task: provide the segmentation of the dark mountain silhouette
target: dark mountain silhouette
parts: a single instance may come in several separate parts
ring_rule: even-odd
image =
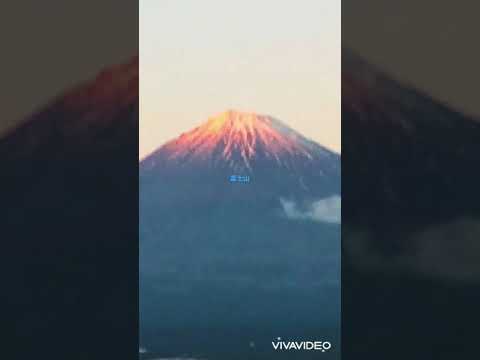
[[[331,204],[339,203],[340,185],[340,156],[307,139],[270,116],[228,111],[212,118],[195,129],[165,144],[140,163],[140,279],[141,345],[150,350],[153,356],[172,356],[187,354],[215,359],[316,358],[315,352],[274,352],[271,342],[278,338],[330,340],[337,348],[324,358],[338,358],[338,346],[340,290],[339,281],[340,225],[324,212],[340,211]],[[248,181],[230,182],[231,175],[248,177]]]
[[[14,353],[9,358],[47,357],[51,359],[79,359],[132,358],[139,352],[135,347],[128,355],[125,348],[118,349],[118,341],[130,343],[136,332],[136,293],[138,225],[135,218],[138,208],[138,58],[126,64],[112,67],[99,74],[97,78],[68,92],[28,119],[20,126],[0,140],[0,180],[3,211],[0,220],[2,239],[9,244],[4,249],[3,272],[6,276],[2,298],[6,301],[13,339],[4,343],[13,347]],[[7,354],[8,350],[4,348],[1,354]]]
[[[342,86],[342,120],[344,145],[342,151],[347,156],[345,168],[349,176],[345,175],[345,200],[351,205],[344,209],[344,215],[353,221],[363,218],[385,217],[387,221],[404,221],[422,224],[433,223],[464,214],[479,213],[480,207],[476,191],[477,181],[480,177],[480,170],[475,166],[480,160],[479,148],[480,123],[464,116],[435,101],[415,90],[398,84],[350,53],[345,52],[343,59]]]
[[[393,359],[464,358],[475,342],[473,335],[479,319],[475,314],[475,300],[480,294],[478,284],[480,269],[472,257],[478,253],[477,239],[479,235],[480,196],[477,190],[480,177],[478,166],[480,159],[480,123],[448,108],[416,90],[396,82],[383,73],[348,51],[344,51],[342,62],[342,247],[342,305],[344,358]]]

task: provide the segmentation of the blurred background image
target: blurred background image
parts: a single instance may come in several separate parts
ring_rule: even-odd
[[[480,55],[474,46],[476,21],[471,4],[405,1],[396,3],[377,1],[356,2],[344,0],[342,4],[342,168],[343,172],[342,191],[342,329],[343,357],[348,358],[366,357],[373,359],[469,358],[477,354],[475,335],[478,322],[476,302],[479,292],[478,244],[480,211],[478,185],[480,174],[478,167],[480,130],[478,102],[475,89],[478,81],[477,65]]]
[[[138,356],[138,241],[138,4],[100,1],[94,4],[21,2],[0,4],[2,17],[2,65],[0,69],[2,101],[0,127],[0,195],[2,206],[0,220],[1,238],[5,245],[2,252],[3,308],[2,322],[6,328],[0,352],[4,358],[17,359],[37,358],[60,359],[131,359]]]

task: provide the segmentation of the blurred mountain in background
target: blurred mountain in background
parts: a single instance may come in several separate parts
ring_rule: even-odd
[[[2,295],[9,308],[22,310],[8,313],[14,326],[10,330],[15,336],[14,348],[16,358],[31,357],[30,354],[49,354],[50,359],[119,358],[125,354],[125,348],[118,349],[117,343],[136,330],[137,322],[125,322],[125,318],[136,319],[136,291],[138,265],[136,261],[138,232],[137,223],[131,219],[132,210],[138,208],[138,60],[134,58],[129,63],[109,68],[102,72],[91,82],[79,86],[57,99],[0,139],[0,181],[3,212],[0,216],[1,237],[6,243],[2,265],[7,278],[4,284],[9,290]],[[50,343],[42,334],[51,335]],[[132,311],[131,316],[125,316],[124,311]]]
[[[368,357],[372,359],[424,359],[432,356],[441,359],[469,353],[466,345],[473,336],[479,318],[476,314],[475,300],[480,294],[480,268],[478,264],[480,225],[480,195],[478,188],[480,177],[480,123],[434,101],[426,95],[393,80],[348,50],[344,50],[342,61],[342,243],[343,355],[347,358]]]

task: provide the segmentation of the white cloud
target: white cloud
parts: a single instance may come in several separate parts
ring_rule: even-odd
[[[310,220],[312,221],[339,224],[341,223],[341,196],[335,195],[330,197],[313,201],[302,209],[300,209],[296,202],[284,199],[280,199],[284,213],[288,218],[298,220]]]

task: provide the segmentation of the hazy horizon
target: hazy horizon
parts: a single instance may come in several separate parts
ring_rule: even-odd
[[[186,0],[176,1],[163,1],[145,0],[140,2],[140,145],[139,154],[142,158],[166,142],[199,125],[212,116],[231,109],[268,115],[277,118],[303,135],[338,153],[341,148],[341,123],[340,119],[341,85],[341,54],[340,3],[333,1],[318,2],[313,0],[304,0],[294,3],[280,3],[270,0],[259,3],[251,0],[233,4],[215,0],[196,2]]]

